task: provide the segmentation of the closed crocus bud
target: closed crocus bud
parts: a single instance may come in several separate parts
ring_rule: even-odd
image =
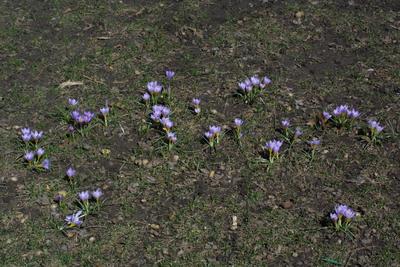
[[[296,127],[294,135],[296,138],[300,137],[303,133],[304,132],[300,129],[302,128]]]
[[[235,117],[234,122],[235,127],[239,128],[240,127],[243,125],[243,120],[239,119],[241,118],[236,118]]]
[[[51,164],[50,160],[48,159],[44,159],[42,163],[42,167],[46,170],[50,170]]]
[[[171,70],[167,70],[165,74],[166,74],[167,79],[171,80],[175,75],[175,72]]]
[[[107,105],[106,107],[100,108],[100,111],[103,116],[107,115],[108,114],[110,109],[109,108]]]
[[[142,98],[144,101],[148,101],[150,98],[150,94],[146,93],[144,93],[142,97]]]
[[[281,124],[283,128],[288,128],[290,125],[290,121],[287,119],[283,120],[282,119]]]
[[[68,100],[68,104],[72,106],[74,106],[78,104],[78,101],[76,99],[70,98]]]

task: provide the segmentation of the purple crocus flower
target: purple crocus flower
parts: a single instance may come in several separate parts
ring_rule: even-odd
[[[170,80],[175,76],[175,72],[171,70],[167,70],[165,73],[168,80]]]
[[[152,81],[147,83],[147,89],[150,94],[157,94],[161,92],[162,90],[162,86],[159,82],[155,81]]]
[[[325,111],[322,113],[322,114],[325,120],[328,121],[330,118],[331,120],[332,115],[329,113]]]
[[[153,113],[154,114],[158,115],[158,117],[161,117],[161,114],[163,117],[167,117],[170,113],[171,112],[169,108],[165,106],[161,105],[155,105],[152,107]]]
[[[368,124],[370,129],[376,131],[377,133],[381,133],[379,132],[383,131],[384,127],[381,126],[380,123],[374,120],[368,120]]]
[[[335,212],[339,219],[340,218],[343,216],[347,219],[349,219],[349,220],[355,217],[356,214],[355,213],[351,208],[346,205],[340,204],[342,205],[337,205],[335,208]]]
[[[103,116],[105,116],[109,113],[109,109],[110,110],[108,106],[102,108],[100,108],[100,112],[101,112]]]
[[[333,114],[336,116],[340,116],[344,114],[348,114],[349,110],[349,107],[346,105],[341,105],[337,107],[333,110]]]
[[[163,107],[161,111],[162,115],[164,116],[168,116],[170,114],[171,110],[168,108],[164,106]]]
[[[281,147],[283,143],[282,141],[275,140],[271,140],[267,142],[264,146],[264,148],[269,149],[267,150],[274,152],[272,153],[278,154]]]
[[[220,126],[211,125],[213,126],[209,126],[209,131],[214,135],[218,135],[221,131],[222,130]]]
[[[45,151],[43,148],[38,148],[36,151],[36,155],[40,157],[43,155],[44,155]]]
[[[344,214],[348,209],[349,207],[347,205],[339,204],[341,205],[337,205],[335,208],[335,212],[338,216],[340,215],[344,215]]]
[[[90,123],[91,121],[95,116],[95,114],[94,113],[89,111],[85,111],[83,115],[84,119],[85,124],[86,123]]]
[[[352,118],[356,118],[360,116],[360,112],[356,110],[354,108],[352,109],[347,112],[348,116]]]
[[[75,129],[73,125],[68,125],[67,127],[67,131],[71,133],[72,133],[76,130]]]
[[[150,94],[148,94],[147,92],[143,94],[142,98],[144,101],[148,101],[150,98]]]
[[[76,106],[78,103],[79,102],[75,99],[71,98],[68,99],[68,104],[71,106]]]
[[[303,133],[302,129],[298,127],[296,127],[295,130],[294,137],[296,138],[300,137]]]
[[[243,120],[239,118],[235,118],[234,121],[234,123],[235,127],[239,128],[240,127],[243,125],[244,121]]]
[[[83,211],[79,211],[71,215],[66,216],[65,220],[66,222],[70,227],[79,226],[83,223],[82,222],[80,219],[83,217],[82,212]]]
[[[32,151],[29,151],[25,153],[24,158],[26,161],[32,161],[34,159],[35,155],[36,154]]]
[[[36,141],[40,140],[43,136],[43,132],[41,131],[32,131],[31,133],[32,139],[34,139]]]
[[[263,84],[267,85],[271,83],[270,77],[269,79],[266,75],[263,79]]]
[[[62,200],[63,202],[64,196],[63,194],[58,194],[54,197],[54,201],[57,203],[60,203]]]
[[[22,128],[21,131],[21,137],[24,142],[29,142],[32,138],[31,129],[29,128]]]
[[[247,87],[245,83],[243,82],[239,82],[241,83],[238,83],[239,88],[243,91],[245,92]]]
[[[347,219],[349,219],[349,220],[355,217],[356,214],[355,213],[352,209],[348,207],[348,209],[344,212],[343,216]]]
[[[287,119],[285,119],[281,121],[281,124],[283,128],[288,128],[290,125],[290,121]]]
[[[193,98],[192,100],[192,104],[195,106],[201,105],[200,104],[201,100],[197,98]]]
[[[320,140],[314,137],[313,139],[307,142],[307,143],[313,147],[320,145],[321,141],[320,143]]]
[[[175,143],[176,143],[177,140],[176,133],[172,132],[168,132],[167,134],[167,138],[170,142]]]
[[[78,121],[80,117],[81,116],[79,111],[75,110],[70,113],[71,117],[74,121]]]
[[[70,178],[74,177],[76,174],[76,170],[74,168],[70,167],[69,167],[66,172],[67,177]]]
[[[255,75],[251,77],[250,80],[252,84],[252,85],[257,86],[260,84],[260,80],[257,75]]]
[[[78,192],[78,196],[81,201],[86,201],[90,198],[90,194],[89,191],[83,191],[79,193]]]
[[[49,159],[44,159],[42,162],[41,166],[42,164],[42,166],[45,170],[49,170],[51,166],[51,163]]]
[[[92,196],[97,200],[103,195],[103,193],[99,187],[98,189],[95,189],[97,190],[91,192]]]
[[[338,219],[338,217],[336,213],[330,213],[330,219],[334,221],[335,223]]]
[[[32,136],[30,132],[28,133],[21,134],[23,135],[21,137],[24,142],[29,142],[32,138]]]
[[[161,117],[161,113],[159,112],[153,112],[150,116],[150,117],[153,121],[157,122],[159,121]]]
[[[29,128],[23,128],[21,129],[21,133],[22,135],[26,134],[30,134],[31,133],[31,129]]]
[[[168,117],[163,117],[165,118],[160,119],[160,123],[168,130],[172,128],[174,124]]]
[[[207,139],[211,139],[214,135],[212,132],[208,131],[207,132],[206,131],[204,135]]]

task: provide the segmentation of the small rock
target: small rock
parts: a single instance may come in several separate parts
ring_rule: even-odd
[[[288,200],[282,203],[282,207],[285,209],[291,209],[293,206],[293,202],[290,200]]]
[[[297,11],[295,15],[296,17],[296,18],[300,19],[304,17],[304,12],[302,11],[298,11],[298,13]]]
[[[92,236],[92,237],[89,238],[89,242],[93,242],[97,239],[96,238]]]
[[[17,182],[18,181],[18,177],[14,176],[9,179],[13,182]]]
[[[238,226],[237,221],[237,216],[233,215],[235,216],[232,216],[232,224],[231,228],[232,230],[236,230]]]
[[[297,252],[293,252],[295,253],[292,253],[293,258],[294,257],[298,257],[299,256]]]
[[[154,229],[155,230],[159,230],[160,228],[161,227],[157,224],[150,224],[150,228]]]
[[[164,255],[169,255],[169,253],[168,248],[164,248],[163,247],[162,252]]]

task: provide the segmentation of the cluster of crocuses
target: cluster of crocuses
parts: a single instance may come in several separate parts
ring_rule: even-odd
[[[271,80],[266,76],[262,78],[259,78],[259,76],[255,75],[248,78],[247,78],[243,81],[238,83],[239,89],[239,93],[244,99],[246,103],[250,103],[254,101],[255,97],[257,97],[262,91],[265,87],[271,83]]]
[[[339,105],[333,110],[331,115],[329,112],[324,111],[322,114],[322,119],[321,123],[324,125],[331,121],[332,122],[333,122],[335,126],[339,128],[352,126],[352,122],[357,118],[360,116],[360,112],[353,108],[351,108],[347,105]]]
[[[21,140],[25,143],[25,147],[26,151],[24,155],[24,159],[27,163],[30,168],[37,170],[50,170],[50,161],[45,155],[45,150],[39,146],[39,142],[43,137],[43,132],[41,131],[33,130],[29,128],[23,128],[21,131]]]
[[[163,86],[161,82],[155,81],[151,81],[147,83],[147,92],[144,93],[142,97],[143,101],[147,104],[150,101],[152,105],[159,103],[161,97],[162,98],[164,94]],[[175,75],[175,72],[171,70],[167,70],[165,73],[167,80],[167,89],[166,94],[168,98],[169,99],[171,95],[171,81]]]
[[[283,141],[273,139],[265,143],[265,144],[263,147],[264,150],[268,151],[268,159],[272,164],[275,159],[279,158],[279,154],[282,144],[283,146]]]
[[[102,190],[98,188],[94,191],[83,191],[78,194],[78,199],[77,201],[81,209],[73,214],[66,216],[65,220],[67,228],[71,228],[74,227],[79,226],[83,223],[82,219],[90,214],[90,213],[99,208],[100,204],[100,199],[103,194]],[[61,195],[57,195],[57,201],[60,205],[65,197]]]
[[[221,138],[222,134],[222,129],[220,126],[210,125],[208,131],[205,132],[204,135],[211,149],[216,149],[216,145],[220,143]]]
[[[89,111],[80,111],[76,109],[70,112],[70,117],[69,121],[70,123],[68,126],[68,130],[71,134],[72,133],[76,130],[83,134],[82,129],[83,129],[91,123],[96,116],[97,115],[93,112]],[[108,117],[110,110],[110,109],[107,103],[106,104],[106,105],[98,110],[100,111],[99,115],[102,119],[106,128],[108,125]],[[75,99],[69,97],[68,102],[70,108],[76,108],[79,102]]]
[[[290,128],[291,124],[289,119],[285,119],[281,121],[281,132],[284,140],[291,146],[294,142],[298,141],[303,134],[302,128],[298,127],[294,129]],[[281,148],[284,142],[280,140],[273,139],[269,141],[263,146],[263,150],[269,153],[265,156],[269,159],[270,163],[279,158]],[[305,142],[310,146],[311,150],[311,157],[313,160],[315,152],[317,148],[321,142],[319,138],[313,137],[312,139]]]
[[[379,141],[380,135],[384,128],[384,127],[380,125],[380,123],[375,120],[370,120],[372,119],[368,120],[368,135],[370,139],[371,142],[375,143]]]
[[[292,143],[296,141],[303,133],[302,129],[299,127],[297,127],[293,130],[290,128],[291,124],[289,119],[285,119],[281,121],[282,133],[284,138],[287,142]]]
[[[331,114],[325,111],[323,112],[319,123],[323,126],[331,122],[338,128],[345,127],[351,127],[354,120],[360,117],[360,112],[353,108],[351,108],[347,105],[339,105],[333,110]],[[366,131],[366,134],[369,139],[369,141],[375,143],[379,141],[382,130],[383,131],[384,127],[380,125],[378,121],[370,119],[367,120],[368,127],[368,131]]]
[[[193,111],[195,114],[199,114],[201,112],[201,108],[200,106],[201,100],[198,98],[193,98],[192,101],[192,107]]]
[[[332,213],[330,213],[330,218],[333,222],[335,226],[336,230],[342,230],[347,231],[350,224],[356,215],[356,214],[351,208],[346,205],[340,204],[341,205],[337,205]]]
[[[172,132],[172,127],[174,126],[174,122],[169,117],[171,112],[170,108],[167,107],[163,105],[154,105],[152,108],[152,112],[150,115],[151,120],[155,123],[161,126],[162,130],[165,132],[168,143],[169,149],[171,149],[174,144],[175,144],[177,140],[176,133]]]

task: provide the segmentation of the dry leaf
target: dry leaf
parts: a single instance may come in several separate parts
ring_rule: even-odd
[[[83,82],[79,81],[73,81],[67,80],[69,81],[64,82],[59,85],[60,88],[62,89],[66,87],[79,85],[83,85]]]

